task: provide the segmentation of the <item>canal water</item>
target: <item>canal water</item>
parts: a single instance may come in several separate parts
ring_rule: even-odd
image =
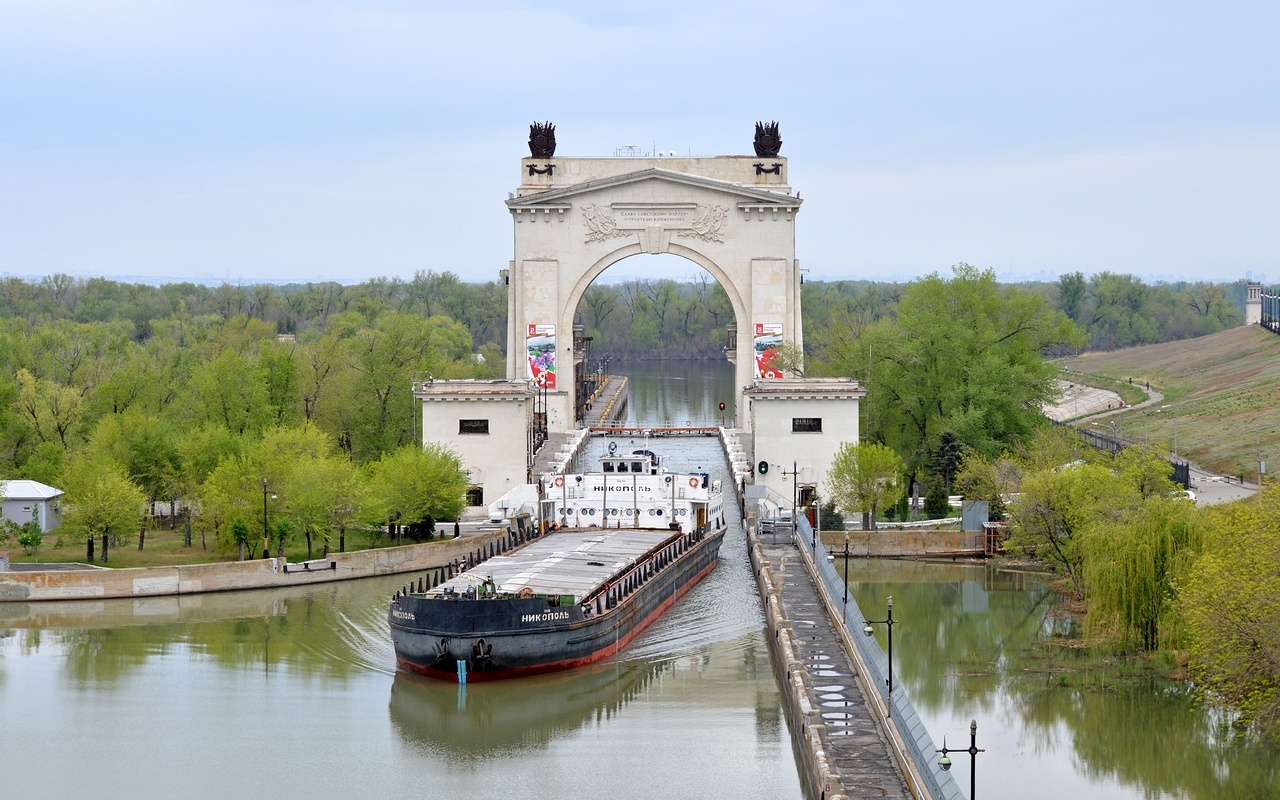
[[[0,604],[0,735],[7,752],[2,783],[5,797],[380,798],[453,797],[464,798],[803,798],[803,794],[763,631],[763,620],[734,503],[727,504],[734,518],[718,568],[618,657],[566,674],[460,687],[397,673],[385,619],[390,594],[408,580],[404,575],[299,589],[144,600],[45,604]],[[723,478],[724,467],[715,438],[649,441],[677,469],[708,467]],[[643,442],[622,438],[620,448]]]
[[[1188,685],[1088,668],[1088,655],[1063,646],[1071,620],[1056,613],[1055,597],[1043,575],[1000,569],[992,565],[851,559],[848,566],[851,596],[868,616],[883,618],[888,596],[893,596],[895,682],[902,682],[936,744],[967,751],[951,755],[958,784],[967,789],[970,781],[969,722],[978,722],[977,795],[985,800],[1097,798],[1280,798],[1280,751],[1231,741],[1223,732],[1221,716],[1198,705]]]

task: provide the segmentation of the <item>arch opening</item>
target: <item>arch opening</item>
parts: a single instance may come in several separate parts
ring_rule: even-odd
[[[738,321],[727,288],[709,269],[682,255],[625,254],[583,277],[587,285],[579,287],[572,311],[574,346],[574,420],[598,419],[603,411],[594,404],[610,402],[622,378],[626,377],[629,405],[607,408],[613,419],[629,424],[656,427],[723,425],[734,416],[736,344],[733,339]]]

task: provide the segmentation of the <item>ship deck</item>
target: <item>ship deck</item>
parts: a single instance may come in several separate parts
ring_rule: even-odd
[[[460,594],[492,577],[500,593],[516,594],[527,587],[536,595],[572,595],[578,603],[606,584],[615,576],[624,572],[653,549],[680,537],[679,531],[627,529],[568,529],[550,533],[515,551],[490,558],[481,564],[442,583],[430,591],[427,596],[441,596],[447,587]]]

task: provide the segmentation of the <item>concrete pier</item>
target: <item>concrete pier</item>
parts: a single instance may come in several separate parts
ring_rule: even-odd
[[[627,385],[628,381],[626,376],[613,375],[606,377],[589,402],[589,406],[579,424],[584,427],[596,427],[616,422],[625,419],[628,399]]]
[[[877,797],[896,798],[924,797],[922,790],[912,791],[907,773],[909,769],[865,695],[855,667],[804,565],[801,552],[790,543],[790,533],[760,537],[749,533],[750,554],[762,599],[787,713],[798,740],[805,779],[812,797],[821,799]]]

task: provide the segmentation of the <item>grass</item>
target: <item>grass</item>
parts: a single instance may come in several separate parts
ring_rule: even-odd
[[[1067,367],[1086,384],[1115,390],[1115,385],[1102,385],[1105,380],[1127,387],[1129,377],[1135,384],[1148,382],[1166,396],[1160,407],[1126,411],[1112,417],[1122,427],[1125,437],[1173,451],[1175,427],[1178,454],[1217,472],[1254,478],[1259,448],[1264,461],[1280,457],[1280,337],[1250,325],[1199,338],[1101,353],[1087,353],[1067,360]]]
[[[165,528],[146,531],[144,550],[137,550],[137,534],[121,539],[119,546],[110,549],[106,566],[116,568],[166,566],[236,561],[238,553],[217,553],[211,533],[206,538],[207,548],[202,548],[199,530],[193,530],[193,544],[189,548],[184,546],[182,529],[172,530]],[[67,535],[54,531],[46,535],[37,556],[28,556],[14,540],[0,541],[0,549],[8,549],[12,563],[84,563],[86,558],[85,540],[81,537]],[[392,546],[393,542],[384,534],[374,534],[364,531],[349,531],[346,536],[346,548],[348,552]],[[291,563],[307,559],[306,540],[296,536],[297,541],[287,542],[285,553]],[[101,538],[95,542],[95,564],[101,566]],[[259,538],[256,542],[257,553],[246,552],[246,558],[261,557],[262,542]],[[323,544],[317,541],[314,545],[314,557],[319,558],[323,553]],[[336,553],[338,544],[335,537],[330,548]],[[275,556],[275,546],[273,542],[270,555]]]
[[[1070,371],[1076,382],[1100,389],[1116,392],[1127,405],[1135,405],[1146,401],[1150,395],[1136,381],[1132,384],[1125,380],[1115,379],[1105,375]]]

